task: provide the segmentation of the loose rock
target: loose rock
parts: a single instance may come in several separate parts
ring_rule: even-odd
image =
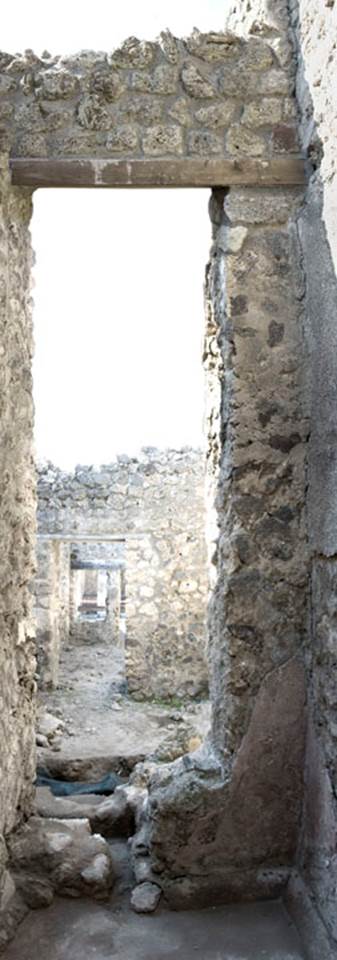
[[[158,905],[161,895],[161,891],[160,887],[153,883],[145,882],[136,886],[133,891],[131,897],[131,906],[137,913],[151,913],[155,911]]]

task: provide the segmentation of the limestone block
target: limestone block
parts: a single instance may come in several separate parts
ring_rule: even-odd
[[[286,222],[289,216],[294,216],[300,208],[303,197],[303,190],[297,187],[284,189],[280,187],[275,189],[264,188],[252,189],[243,187],[230,191],[226,202],[226,212],[231,222],[240,221],[252,224],[257,224],[265,222]]]
[[[53,68],[42,70],[36,74],[35,81],[36,95],[42,99],[64,99],[75,96],[79,89],[79,81],[77,76],[59,66]]]
[[[130,82],[131,89],[145,93],[151,93],[163,95],[174,94],[176,91],[178,80],[178,73],[175,68],[166,64],[161,64],[155,68],[153,72],[149,73],[135,71],[131,73]]]
[[[250,101],[244,110],[242,118],[242,123],[252,127],[257,126],[271,125],[275,123],[279,123],[282,119],[283,111],[283,103],[282,99],[269,97],[270,98],[262,98],[258,100]]]
[[[216,89],[214,83],[207,77],[192,63],[186,63],[182,69],[181,76],[183,87],[190,96],[200,99],[210,99],[216,97]]]
[[[188,153],[195,155],[211,155],[222,154],[224,145],[222,137],[207,131],[190,130],[187,140]]]
[[[31,134],[30,133],[18,138],[15,147],[15,152],[18,157],[22,156],[39,157],[47,156],[48,152],[47,143],[45,136],[41,134]]]
[[[274,66],[273,68],[256,78],[257,83],[255,90],[263,95],[269,94],[270,96],[277,94],[285,96],[291,94],[294,87],[293,79],[290,77],[288,73]]]
[[[132,122],[138,122],[145,125],[149,125],[159,123],[162,118],[163,112],[163,103],[157,98],[141,96],[134,96],[128,100],[123,102],[119,107],[118,116],[121,121],[129,120]],[[119,491],[124,496],[127,492],[127,488],[121,488]],[[114,487],[116,494],[118,491],[118,485]]]
[[[132,152],[136,150],[138,143],[138,137],[135,128],[130,125],[122,125],[116,127],[108,136],[106,140],[106,146],[110,152],[114,152],[119,153],[125,150]]]
[[[202,107],[195,112],[195,118],[202,126],[214,128],[226,126],[230,123],[232,119],[237,106],[236,100],[229,100],[222,103],[215,104],[207,107]]]
[[[182,133],[179,127],[174,125],[170,126],[158,125],[154,125],[144,134],[142,142],[143,148],[145,154],[155,156],[169,154],[181,154],[183,151],[183,146]]]
[[[179,45],[176,39],[169,30],[165,30],[160,33],[159,39],[159,43],[162,50],[165,56],[168,61],[174,64],[178,62],[179,56]]]
[[[195,29],[190,37],[185,41],[188,52],[201,59],[209,62],[230,59],[236,59],[240,56],[241,52],[244,47],[244,41],[237,35],[229,31],[222,33],[202,33]]]
[[[124,88],[124,83],[122,75],[120,72],[112,67],[110,69],[104,68],[94,70],[90,80],[90,92],[94,95],[104,98],[106,101],[111,102],[115,101],[121,94]]]
[[[251,131],[240,124],[233,124],[226,136],[226,146],[228,153],[233,154],[253,156],[258,157],[266,155],[268,151],[268,146],[266,140]]]
[[[246,43],[244,50],[244,64],[242,64],[243,70],[245,66],[251,71],[264,71],[273,66],[274,61],[273,50],[270,44],[265,40],[255,37],[251,37],[248,43]]]
[[[111,124],[111,120],[108,111],[98,95],[86,95],[80,102],[77,111],[77,116],[79,124],[86,129],[95,130],[107,129]]]
[[[155,44],[144,41],[141,41],[134,37],[130,37],[122,43],[122,45],[111,54],[110,61],[114,64],[123,68],[127,68],[134,67],[140,69],[148,67],[153,61],[155,53]]]

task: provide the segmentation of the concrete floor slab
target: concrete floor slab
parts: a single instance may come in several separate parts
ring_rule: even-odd
[[[271,960],[304,960],[296,932],[282,904],[275,902],[228,906],[195,911],[174,913],[161,908],[152,916],[136,915],[123,905],[102,905],[83,900],[73,901],[57,899],[50,908],[33,912],[24,920],[15,939],[4,954],[5,960],[36,960],[37,956],[44,960],[178,960]]]

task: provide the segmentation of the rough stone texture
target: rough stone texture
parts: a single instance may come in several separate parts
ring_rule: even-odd
[[[205,351],[209,398],[220,400],[209,419],[209,489],[216,488],[219,531],[215,557],[215,580],[209,618],[211,686],[213,710],[212,748],[186,757],[152,777],[144,825],[147,832],[146,847],[153,873],[174,908],[230,899],[266,897],[278,894],[286,884],[296,850],[301,811],[302,777],[305,727],[305,678],[302,649],[306,637],[307,577],[305,514],[305,467],[308,424],[303,396],[303,281],[296,218],[303,196],[298,190],[261,191],[245,188],[214,192],[211,209],[215,237],[207,280],[207,331]],[[241,224],[246,228],[233,242],[228,238]]]
[[[232,189],[227,196],[215,190],[211,206],[214,242],[206,283],[207,323],[205,357],[208,374],[209,493],[216,493],[216,511],[210,512],[209,527],[214,590],[210,613],[213,722],[211,738],[203,752],[189,755],[153,774],[143,822],[134,842],[134,859],[146,859],[173,906],[279,895],[287,880],[296,849],[301,806],[305,689],[301,648],[307,625],[307,581],[304,522],[305,452],[308,433],[307,395],[303,378],[303,273],[297,221],[302,193],[279,188],[266,191]],[[236,0],[229,26],[243,19],[242,35],[194,33],[186,42],[164,34],[158,44],[129,40],[111,55],[86,53],[64,58],[1,55],[1,143],[6,154],[19,157],[91,157],[99,179],[99,158],[175,157],[177,161],[208,154],[236,161],[238,171],[246,155],[265,160],[297,152],[294,100],[295,64],[288,32],[288,0]],[[25,645],[26,585],[31,573],[30,542],[32,527],[29,462],[31,429],[30,340],[25,319],[29,276],[28,195],[5,186],[1,209],[2,248],[1,296],[5,300],[3,386],[5,405],[2,445],[4,462],[2,511],[5,615],[2,681],[5,685],[4,734],[5,767],[2,782],[6,828],[11,829],[28,809],[31,786],[31,701],[33,690],[30,641]],[[327,617],[333,625],[332,574],[326,591],[318,567],[316,617],[321,648],[326,638]],[[328,752],[334,735],[328,706],[321,707],[321,692],[330,660],[318,657],[320,668],[312,699],[325,728],[322,747]],[[325,886],[320,859],[316,893],[331,925],[329,900],[332,888]],[[142,523],[144,563],[152,563],[157,550]],[[5,903],[13,891],[3,855],[2,879]],[[154,651],[149,648],[146,672],[149,677],[156,666]],[[87,881],[95,883],[102,866],[97,862]],[[152,879],[140,863],[136,879]],[[304,852],[305,868],[313,884],[311,862]],[[152,618],[151,597],[145,597],[146,617]],[[38,894],[45,903],[50,895],[42,883]],[[134,520],[136,526],[138,490],[134,484]],[[120,513],[110,514],[114,534]],[[169,660],[170,686],[177,666]],[[322,113],[331,102],[325,91]],[[301,0],[302,12],[310,10],[307,0]],[[327,18],[336,16],[333,8],[327,7]]]
[[[31,907],[47,906],[51,903],[55,892],[61,895],[75,897],[81,894],[99,899],[105,898],[109,895],[113,882],[113,868],[110,850],[105,840],[100,836],[91,836],[88,820],[41,819],[33,816],[29,822],[13,835],[10,840],[11,867],[19,890],[26,903]]]
[[[79,558],[103,563],[108,555],[122,558],[125,565],[126,595],[126,673],[130,692],[138,698],[159,697],[166,699],[199,696],[207,693],[208,679],[206,656],[207,570],[205,539],[204,458],[199,450],[161,451],[147,449],[139,460],[121,456],[117,462],[97,470],[78,466],[73,474],[66,474],[50,466],[40,469],[38,488],[38,512],[39,532],[43,535],[60,534],[121,538],[119,543],[87,543],[84,548],[75,544]],[[71,633],[74,638],[95,640],[98,631],[74,618],[75,602],[72,598]],[[59,606],[59,595],[50,598],[47,614],[52,617]],[[59,643],[56,631],[53,658],[58,658]],[[38,603],[40,586],[41,580],[37,585]],[[54,551],[54,542],[50,539],[49,544]]]
[[[163,33],[158,43],[147,43],[130,37],[119,49],[109,53],[84,52],[78,55],[65,57],[37,56],[30,51],[20,56],[2,55],[0,82],[5,108],[0,115],[5,137],[15,157],[95,156],[120,158],[190,156],[220,153],[231,156],[233,152],[232,138],[225,139],[225,134],[233,123],[236,144],[254,140],[250,128],[256,122],[251,111],[247,119],[242,116],[244,105],[262,95],[271,99],[271,109],[258,117],[259,148],[254,155],[268,158],[283,151],[273,137],[278,124],[284,121],[294,130],[295,118],[287,116],[286,99],[291,90],[288,66],[282,51],[263,38],[237,38],[231,32],[204,34],[196,30],[187,40],[177,40],[169,32]],[[216,123],[217,138],[211,131]]]
[[[297,95],[300,111],[301,140],[311,162],[310,178],[299,226],[306,280],[306,333],[309,361],[308,390],[311,418],[308,472],[308,527],[311,558],[311,593],[310,644],[308,650],[310,722],[308,735],[304,818],[299,857],[299,868],[306,887],[295,899],[295,915],[304,937],[310,960],[320,956],[325,960],[336,956],[337,948],[336,901],[337,875],[336,841],[337,835],[337,776],[336,643],[337,529],[336,470],[337,338],[336,326],[337,306],[337,229],[336,108],[334,92],[337,78],[336,52],[337,7],[334,1],[321,3],[316,0],[300,0],[291,4],[293,37],[298,52]],[[315,927],[320,946],[307,920],[307,903],[316,908],[318,915]],[[302,898],[302,912],[296,906]]]
[[[35,691],[34,632],[32,623],[29,587],[33,564],[32,547],[34,531],[33,473],[31,452],[32,410],[30,361],[32,348],[29,292],[30,284],[31,252],[28,228],[31,211],[30,197],[26,192],[10,189],[6,159],[0,158],[0,428],[1,496],[0,500],[1,558],[0,644],[1,650],[0,695],[0,914],[4,941],[12,928],[15,916],[21,912],[6,868],[6,851],[3,839],[31,809],[34,769],[34,695]]]
[[[140,883],[134,888],[131,897],[131,907],[138,913],[153,913],[158,905],[161,895],[161,889],[156,884],[144,881],[146,882]]]

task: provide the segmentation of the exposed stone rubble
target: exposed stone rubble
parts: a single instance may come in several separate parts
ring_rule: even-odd
[[[283,51],[261,37],[247,39],[236,36],[231,32],[203,34],[196,30],[187,40],[178,40],[168,32],[163,33],[158,43],[147,43],[131,37],[118,49],[109,54],[87,51],[79,55],[65,57],[37,56],[30,51],[21,56],[2,56],[2,88],[6,98],[2,118],[14,156],[20,157],[76,156],[125,157],[133,158],[234,156],[239,155],[268,158],[274,153],[298,152],[295,119],[289,107],[292,85]],[[261,97],[266,98],[264,112],[260,113],[258,107]],[[242,108],[249,101],[250,107],[245,113]]]
[[[154,912],[159,902],[161,895],[160,887],[153,883],[148,882],[144,882],[137,885],[134,889],[131,896],[131,907],[138,913],[150,913]]]
[[[106,898],[110,893],[113,883],[113,866],[109,847],[101,836],[91,835],[89,821],[84,819],[76,820],[51,819],[31,817],[28,823],[13,835],[9,844],[12,872],[17,887],[28,906],[33,907],[49,906],[55,893],[65,896],[87,895],[99,899]]]

